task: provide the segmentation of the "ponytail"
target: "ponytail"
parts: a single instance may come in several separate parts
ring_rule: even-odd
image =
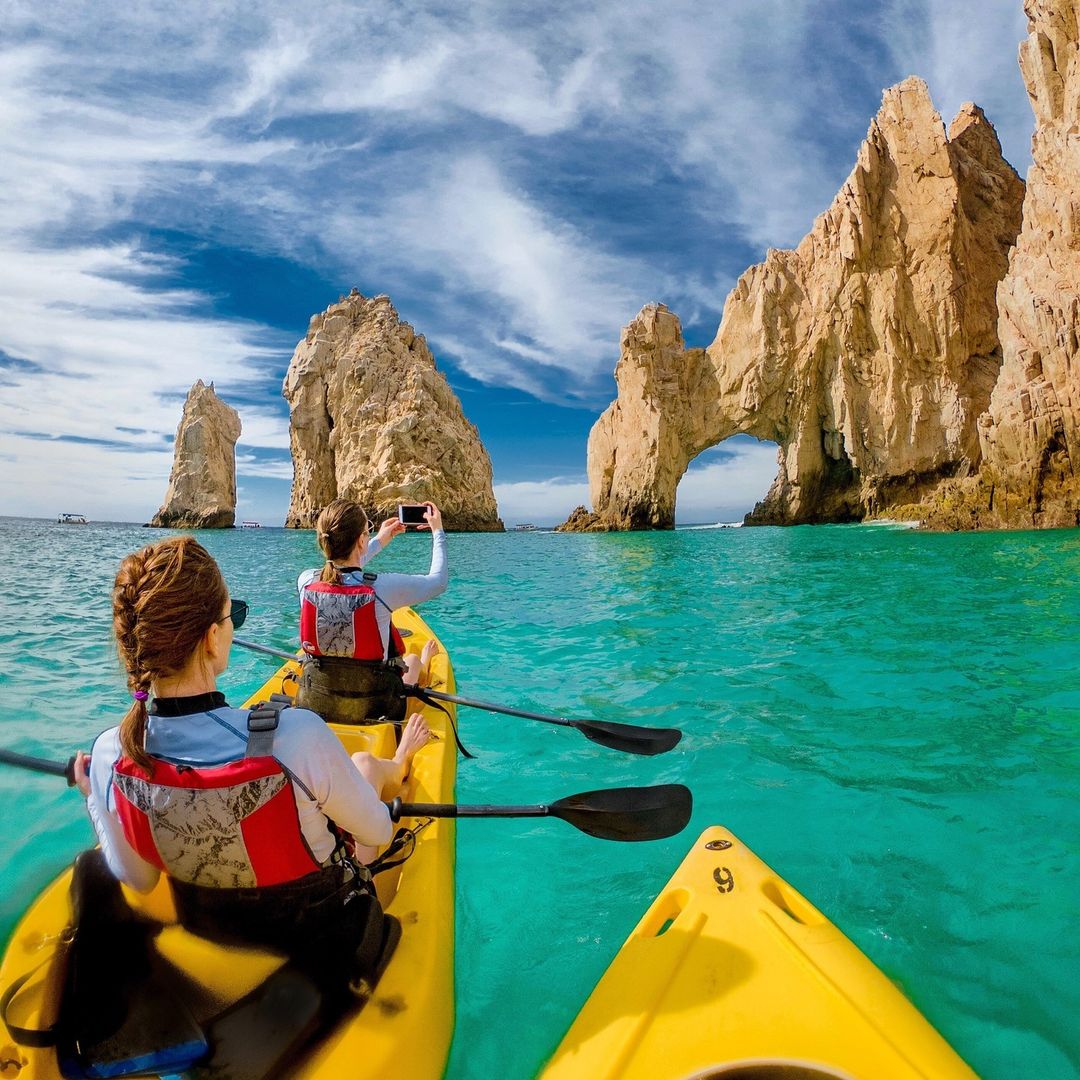
[[[319,581],[336,585],[343,585],[343,580],[334,562],[349,558],[357,542],[369,530],[369,522],[365,511],[354,501],[339,498],[334,500],[320,512],[316,525],[317,541],[326,559]]]
[[[149,773],[153,767],[153,759],[145,748],[145,741],[148,713],[145,700],[136,699],[119,725],[119,740],[123,754]]]
[[[344,583],[341,573],[332,561],[328,559],[323,568],[319,579],[321,582],[328,583],[335,585],[341,585]]]

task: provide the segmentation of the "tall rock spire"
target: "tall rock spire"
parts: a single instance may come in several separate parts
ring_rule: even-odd
[[[174,461],[163,505],[149,524],[158,527],[185,528],[231,528],[235,525],[236,488],[235,445],[241,433],[241,423],[236,411],[217,397],[212,384],[208,387],[199,379],[189,391],[175,439]]]
[[[983,466],[976,481],[955,484],[933,503],[929,524],[945,527],[1028,528],[1080,525],[1080,143],[1076,135],[1080,120],[1080,4],[1055,0],[1026,0],[1029,36],[1020,48],[1020,64],[1036,120],[1022,226],[1006,275],[997,292],[1003,364],[985,416],[980,419]]]

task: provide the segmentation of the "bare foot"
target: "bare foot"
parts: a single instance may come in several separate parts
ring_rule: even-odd
[[[441,652],[439,644],[436,640],[432,638],[425,642],[420,655],[421,666],[420,670],[419,685],[428,686],[432,684],[430,666],[430,662],[433,657]]]
[[[420,713],[413,713],[410,717],[405,726],[393,760],[402,770],[402,780],[407,775],[409,766],[414,755],[432,739],[432,733],[428,725]]]

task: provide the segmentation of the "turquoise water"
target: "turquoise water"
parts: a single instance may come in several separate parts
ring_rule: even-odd
[[[911,998],[982,1077],[1080,1076],[1079,906],[1080,532],[932,536],[886,527],[819,527],[590,536],[543,533],[450,536],[451,589],[422,611],[449,646],[462,694],[568,715],[681,726],[687,734],[674,753],[648,760],[605,751],[572,732],[463,709],[463,735],[478,759],[459,764],[461,801],[523,803],[610,785],[685,782],[695,791],[695,818],[683,835],[654,844],[603,844],[559,822],[469,821],[458,826],[457,1024],[449,1080],[532,1077],[554,1047],[597,978],[702,827],[724,823],[838,924]],[[0,519],[0,684],[4,703],[1,746],[63,759],[126,709],[124,689],[109,640],[108,586],[122,555],[161,534],[130,526],[57,527],[47,522]],[[55,779],[0,766],[5,822],[0,839],[0,937],[37,892],[92,836],[80,799]],[[312,534],[265,529],[200,535],[224,567],[233,594],[254,605],[243,637],[289,647],[295,639],[295,574],[314,562]],[[235,703],[263,682],[273,664],[237,649],[223,685]],[[399,538],[373,569],[422,570],[429,556],[425,537]]]

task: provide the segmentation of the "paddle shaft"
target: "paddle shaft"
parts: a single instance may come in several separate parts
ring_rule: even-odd
[[[601,839],[623,841],[659,839],[683,830],[690,817],[692,801],[690,790],[680,785],[663,785],[655,788],[628,788],[593,791],[562,799],[551,805],[475,805],[403,803],[399,797],[386,804],[392,821],[397,822],[402,816],[437,818],[483,817],[514,818],[556,817],[585,833]],[[68,786],[74,786],[74,755],[66,764],[0,749],[0,762],[66,778]]]
[[[392,802],[391,806],[391,816],[395,820],[402,816],[417,817],[543,817],[550,816],[550,808],[545,805],[512,806],[508,805],[465,805],[447,804],[401,803],[395,806]]]
[[[505,715],[575,729],[593,742],[621,752],[649,756],[667,752],[680,741],[682,734],[678,728],[651,728],[612,722],[578,720],[538,713],[466,698],[423,687],[411,686],[402,690],[402,696],[430,702],[443,701]],[[296,655],[234,637],[234,643],[257,652],[290,661],[301,659]]]
[[[12,751],[0,749],[0,762],[13,765],[42,773],[64,777],[67,781],[68,786],[74,786],[74,755],[65,764]]]
[[[291,653],[262,645],[247,640],[234,637],[233,642],[235,644],[253,651],[288,661],[298,661],[302,658],[295,653]]]
[[[424,695],[444,701],[474,707],[493,712],[565,726],[574,726],[574,722],[568,719],[535,713],[483,702],[470,700],[424,687],[420,688]],[[301,659],[297,655],[258,644],[243,639],[233,638],[235,644],[253,651],[287,660],[296,660]]]

